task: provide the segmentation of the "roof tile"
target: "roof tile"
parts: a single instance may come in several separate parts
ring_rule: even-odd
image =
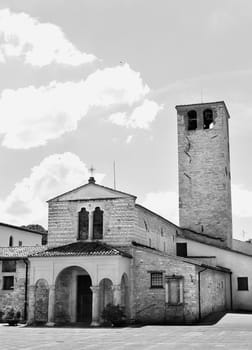
[[[90,256],[119,255],[131,258],[131,255],[121,250],[98,241],[88,242],[82,242],[81,241],[57,247],[51,248],[46,249],[48,250],[37,252],[29,256],[34,257],[47,257],[68,256]]]

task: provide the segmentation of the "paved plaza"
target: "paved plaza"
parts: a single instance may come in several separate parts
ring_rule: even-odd
[[[107,350],[134,349],[139,350],[143,349],[147,350],[152,349],[177,349],[181,350],[186,349],[230,349],[252,349],[252,314],[226,314],[216,325],[184,326],[147,326],[135,328],[131,327],[118,329],[119,328],[33,328],[21,326],[15,327],[11,327],[4,325],[0,325],[0,346],[1,350],[20,350],[24,349],[29,350],[52,349],[67,350],[92,349]]]

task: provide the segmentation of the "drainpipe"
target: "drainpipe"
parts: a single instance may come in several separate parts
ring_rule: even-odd
[[[232,312],[233,310],[233,299],[232,284],[232,272],[230,272],[230,306]]]
[[[199,321],[201,318],[201,289],[200,291],[201,285],[200,274],[206,270],[207,270],[207,267],[205,267],[205,268],[199,271],[198,274],[198,295],[199,311]]]
[[[28,307],[28,259],[23,259],[24,262],[26,266],[25,277],[25,293],[24,310],[24,320],[27,321]]]

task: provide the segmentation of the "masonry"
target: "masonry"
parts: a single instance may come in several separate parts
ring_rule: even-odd
[[[177,117],[178,131],[178,151],[179,173],[179,207],[180,225],[198,232],[214,235],[223,238],[223,243],[219,242],[220,245],[231,247],[232,243],[232,223],[231,200],[231,185],[228,124],[229,114],[224,102],[209,103],[177,106],[178,118]],[[212,124],[207,127],[204,124],[204,112],[212,112]],[[190,114],[194,113],[196,118],[194,127],[189,127],[189,122]]]

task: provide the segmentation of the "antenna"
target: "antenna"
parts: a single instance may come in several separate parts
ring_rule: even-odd
[[[116,189],[116,170],[115,159],[113,162],[113,168],[114,182],[114,189]]]

